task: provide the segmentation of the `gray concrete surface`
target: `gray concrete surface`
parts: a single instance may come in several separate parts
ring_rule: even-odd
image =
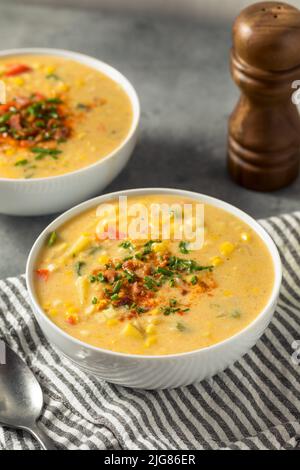
[[[300,179],[287,189],[268,194],[250,192],[235,185],[226,174],[226,130],[228,117],[236,101],[238,93],[230,78],[228,70],[228,57],[230,45],[230,22],[224,22],[201,19],[193,20],[145,15],[141,13],[88,11],[77,9],[0,4],[0,40],[1,48],[36,46],[68,48],[90,54],[110,63],[128,76],[138,91],[142,106],[141,133],[139,143],[128,166],[106,191],[137,187],[154,186],[178,187],[201,192],[225,199],[258,218],[299,209]],[[54,216],[31,218],[18,218],[0,215],[0,278],[24,272],[26,259],[31,246],[38,234]]]

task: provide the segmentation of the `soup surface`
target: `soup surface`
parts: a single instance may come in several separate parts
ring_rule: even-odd
[[[0,105],[0,177],[11,178],[32,178],[54,176],[74,171],[94,163],[116,149],[127,136],[132,122],[132,110],[130,101],[123,88],[107,76],[78,62],[65,58],[53,56],[24,55],[0,59],[0,77],[6,86],[6,104]]]
[[[112,240],[106,229],[109,217],[99,219],[94,208],[74,218],[51,234],[41,252],[35,274],[36,293],[40,304],[51,320],[67,333],[85,342],[102,348],[120,352],[153,355],[161,355],[184,352],[208,346],[230,337],[248,325],[265,306],[270,296],[274,281],[273,262],[263,242],[249,226],[227,212],[209,205],[204,206],[204,245],[199,249],[190,250],[191,242],[171,238],[177,223],[177,211],[170,211],[171,240],[161,239],[129,239],[116,229],[115,234],[118,239]],[[142,203],[148,208],[154,203],[163,202],[171,204],[197,203],[189,199],[172,196],[152,195],[145,197],[128,198],[128,207],[137,202]],[[165,222],[161,218],[160,231]],[[195,218],[191,218],[191,224],[195,223]]]

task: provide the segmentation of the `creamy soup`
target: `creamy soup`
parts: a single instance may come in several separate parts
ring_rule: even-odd
[[[107,216],[103,221],[94,208],[74,218],[50,235],[41,252],[35,272],[35,286],[39,303],[52,321],[70,335],[94,346],[120,352],[153,355],[163,355],[188,351],[212,345],[233,335],[248,326],[265,306],[270,296],[274,280],[273,262],[265,245],[252,229],[236,217],[222,210],[205,204],[204,243],[201,248],[191,250],[191,241],[174,239],[173,235],[178,215],[174,210],[170,215],[171,239],[128,239],[116,227],[114,240],[106,229],[108,222]],[[145,197],[128,198],[128,205],[138,202],[149,208],[152,203],[197,203],[188,199],[171,196],[152,195]],[[165,222],[161,218],[160,231]],[[196,222],[193,216],[191,224]]]
[[[128,134],[132,121],[132,110],[130,101],[122,87],[105,75],[76,61],[54,56],[24,55],[0,59],[0,78],[6,84],[7,99],[5,104],[0,105],[0,177],[11,178],[32,178],[53,176],[71,172],[95,163],[118,147]]]

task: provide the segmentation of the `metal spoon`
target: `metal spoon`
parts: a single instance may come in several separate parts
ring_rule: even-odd
[[[4,425],[29,431],[39,442],[44,450],[55,450],[54,444],[42,430],[37,426],[37,420],[41,413],[43,405],[43,394],[40,386],[34,375],[29,368],[19,357],[16,353],[7,346],[4,342],[0,340],[0,422]]]

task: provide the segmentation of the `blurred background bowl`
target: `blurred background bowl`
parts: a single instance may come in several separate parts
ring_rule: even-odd
[[[50,55],[63,57],[74,60],[101,72],[109,77],[120,85],[130,99],[133,115],[131,127],[125,140],[111,153],[94,164],[72,172],[52,177],[27,179],[18,179],[0,178],[0,213],[12,215],[27,216],[49,214],[65,210],[99,192],[111,182],[120,172],[128,161],[136,144],[140,115],[140,108],[138,96],[133,86],[119,71],[99,60],[83,54],[59,49],[37,48],[23,48],[0,51],[0,58],[18,55]]]

